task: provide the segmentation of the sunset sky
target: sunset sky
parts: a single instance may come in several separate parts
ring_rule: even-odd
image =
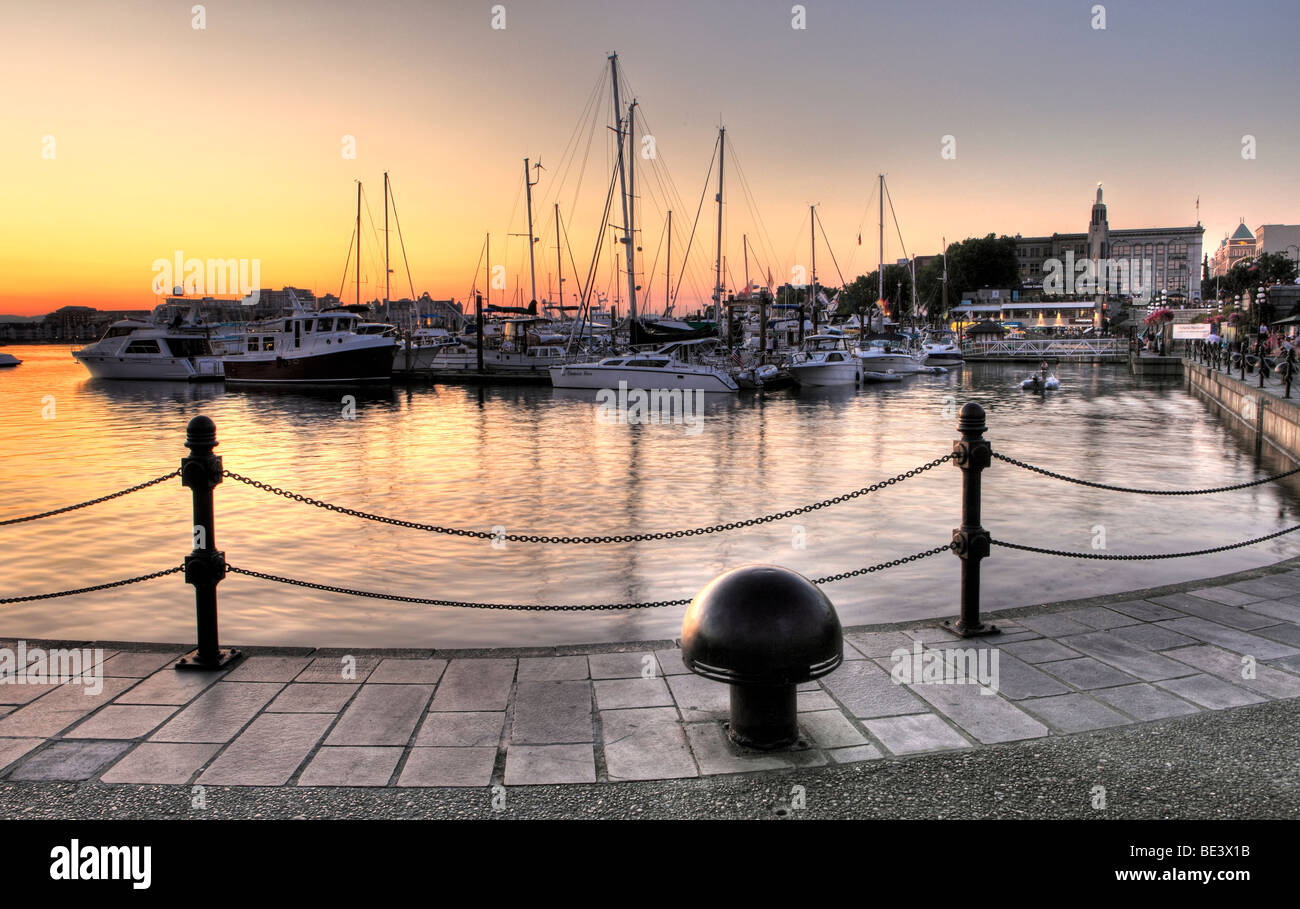
[[[1095,184],[1104,183],[1112,228],[1194,224],[1198,196],[1207,252],[1244,216],[1249,224],[1300,222],[1300,68],[1296,52],[1300,7],[1292,0],[1272,2],[1107,2],[1105,30],[1094,29],[1091,2],[895,3],[807,1],[805,30],[791,28],[791,2],[503,1],[506,28],[493,29],[492,2],[207,2],[205,29],[193,28],[192,2],[0,2],[3,141],[0,145],[0,314],[35,314],[73,303],[104,308],[151,308],[154,260],[185,257],[258,259],[262,286],[295,285],[351,297],[356,288],[344,271],[360,178],[376,225],[382,227],[382,173],[391,174],[415,291],[464,299],[475,277],[485,233],[492,234],[492,259],[527,296],[526,245],[522,182],[523,158],[543,161],[535,196],[539,297],[555,273],[554,186],[578,270],[587,272],[610,173],[608,88],[580,194],[573,191],[582,156],[567,170],[562,155],[616,50],[683,206],[674,210],[674,281],[701,195],[719,122],[725,124],[762,220],[754,222],[728,157],[726,256],[734,284],[741,281],[742,234],[749,233],[757,266],[782,282],[808,257],[808,205],[815,203],[846,279],[875,267],[875,174],[885,172],[908,253],[936,253],[941,237],[1085,230]],[[648,188],[639,212],[644,276],[655,309],[663,305],[663,261],[649,274],[663,236],[662,207]],[[694,289],[706,294],[716,231],[710,185],[678,309],[695,309]],[[383,293],[369,215],[363,217],[362,298]],[[394,232],[394,297],[409,292]],[[613,292],[609,247],[596,286]],[[839,283],[832,265],[818,250],[819,279]],[[939,156],[945,135],[956,138],[956,159]],[[886,259],[902,255],[889,221]],[[1257,158],[1241,156],[1245,135],[1255,136]],[[340,154],[348,135],[356,137],[356,159]]]

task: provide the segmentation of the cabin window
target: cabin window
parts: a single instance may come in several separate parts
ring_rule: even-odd
[[[263,345],[262,349],[265,351],[272,351],[275,349],[274,342],[274,336],[263,336]]]
[[[661,368],[669,365],[669,360],[665,359],[635,359],[628,360],[626,365],[631,366],[650,368]]]
[[[127,346],[124,352],[128,354],[158,354],[160,350],[157,340],[136,340],[130,342]]]
[[[248,352],[255,352],[260,350],[260,339],[256,336],[252,336],[248,339],[247,348]]]
[[[303,331],[306,333],[312,333],[313,327],[315,320],[308,319],[303,321]]]
[[[319,330],[322,332],[328,332],[332,330],[333,320],[331,319],[321,319],[319,322]]]
[[[285,320],[283,327],[283,332],[288,333],[292,331],[291,324],[291,320]]]

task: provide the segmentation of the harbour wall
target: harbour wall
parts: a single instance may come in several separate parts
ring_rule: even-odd
[[[1300,464],[1300,399],[1285,399],[1274,393],[1185,358],[1182,363],[1183,380],[1187,390],[1206,402],[1216,414],[1226,422],[1234,433],[1254,447],[1258,455],[1268,446],[1296,464]],[[1300,384],[1293,389],[1293,394],[1300,396]]]

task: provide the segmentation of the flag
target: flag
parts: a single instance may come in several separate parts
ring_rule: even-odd
[[[861,246],[862,244],[862,236],[861,232],[859,232],[858,237],[858,245]]]

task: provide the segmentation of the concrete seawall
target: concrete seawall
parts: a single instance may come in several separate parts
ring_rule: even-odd
[[[1272,387],[1264,389],[1186,359],[1182,362],[1184,386],[1203,400],[1232,427],[1233,431],[1260,453],[1267,446],[1300,465],[1300,386],[1294,389],[1295,399],[1284,399]]]

